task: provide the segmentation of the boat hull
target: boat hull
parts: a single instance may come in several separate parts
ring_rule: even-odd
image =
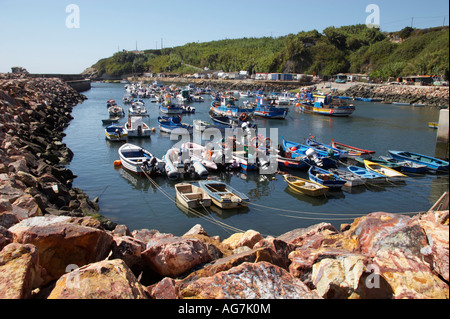
[[[247,196],[235,190],[227,184],[219,182],[211,181],[206,181],[202,182],[199,182],[200,187],[210,196],[213,203],[217,206],[222,209],[231,209],[236,208],[247,207],[249,200]]]
[[[420,164],[426,165],[429,170],[437,172],[444,172],[449,171],[449,163],[445,161],[429,156],[416,153],[409,152],[403,151],[391,151],[390,149],[389,153],[392,158],[402,160],[406,160],[414,162]]]
[[[329,188],[316,182],[310,181],[293,176],[285,175],[284,178],[288,184],[290,189],[298,193],[303,194],[314,197],[324,196],[328,192]]]
[[[355,111],[355,107],[339,107],[327,108],[317,107],[313,105],[303,103],[299,103],[299,107],[303,112],[307,113],[311,113],[323,115],[327,116],[344,117],[349,116]]]
[[[212,200],[206,192],[202,189],[193,185],[185,183],[180,183],[175,185],[176,193],[176,198],[184,207],[188,208],[193,209],[197,208],[210,207],[212,203]]]
[[[326,170],[321,169],[317,167],[312,166],[308,171],[309,176],[310,180],[328,187],[334,189],[339,189],[343,187],[345,185],[346,181],[340,178],[334,174]]]
[[[407,176],[393,169],[380,164],[375,163],[367,160],[365,160],[364,163],[366,169],[373,171],[379,174],[384,175],[387,179],[388,180],[394,182],[401,182],[405,180]]]

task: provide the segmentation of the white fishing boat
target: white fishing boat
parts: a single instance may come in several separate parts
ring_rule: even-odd
[[[189,151],[189,155],[190,155],[192,160],[196,159],[201,162],[201,163],[207,170],[212,171],[216,171],[218,168],[216,161],[220,163],[222,162],[222,152],[215,152],[211,150],[207,150],[206,147],[196,143],[189,142],[182,144],[182,148]]]
[[[108,113],[112,116],[123,116],[124,114],[123,108],[117,105],[114,105],[108,108]]]
[[[144,172],[151,176],[160,174],[164,173],[165,167],[165,163],[161,160],[154,156],[148,151],[144,149],[139,146],[128,143],[126,143],[119,148],[118,152],[122,167],[132,172],[140,175],[144,175]]]
[[[151,133],[151,129],[149,127],[145,122],[144,124],[143,118],[145,118],[145,116],[129,116],[127,123],[125,125],[125,129],[127,130],[129,138],[130,137],[150,137]]]
[[[198,177],[201,178],[205,178],[208,176],[208,172],[206,168],[202,165],[200,161],[196,160],[191,160],[188,150],[182,149],[177,149],[173,148],[168,150],[164,156],[164,160],[166,164],[165,168],[167,176],[171,180],[177,180],[182,178],[188,174],[192,178]]]
[[[176,195],[177,200],[184,206],[188,208],[195,208],[210,207],[212,203],[212,199],[207,193],[207,192],[200,188],[191,184],[185,183],[179,183],[175,185]]]

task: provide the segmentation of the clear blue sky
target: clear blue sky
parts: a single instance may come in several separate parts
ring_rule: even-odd
[[[413,27],[420,28],[437,26],[448,25],[449,18],[448,14],[449,6],[448,0],[391,0],[269,0],[145,0],[0,0],[0,72],[10,72],[12,66],[22,66],[32,73],[79,73],[102,58],[112,56],[118,49],[135,50],[137,40],[138,49],[149,49],[160,48],[162,38],[164,48],[183,45],[189,42],[203,42],[231,38],[271,36],[276,37],[315,29],[321,32],[325,27],[364,24],[370,13],[365,12],[368,4],[377,4],[380,10],[380,23],[382,31],[397,31],[413,23]],[[80,10],[80,28],[66,28],[66,19],[70,13],[66,13],[66,7],[70,4],[76,4]]]

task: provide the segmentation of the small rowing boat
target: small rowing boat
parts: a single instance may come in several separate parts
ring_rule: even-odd
[[[352,173],[352,172],[341,169],[334,168],[330,168],[329,171],[334,174],[338,176],[347,182],[343,185],[349,187],[353,187],[360,186],[365,184],[365,180],[361,177]]]
[[[332,141],[331,145],[333,148],[348,152],[348,157],[354,158],[356,157],[360,157],[366,159],[370,159],[375,152],[375,151],[357,148],[358,147],[351,146],[336,142],[332,139]]]
[[[366,160],[364,160],[364,164],[367,169],[371,171],[373,171],[385,176],[389,181],[397,182],[399,181],[403,181],[405,180],[407,176],[393,169],[380,164],[376,163]]]
[[[387,162],[397,164],[401,166],[401,170],[402,172],[415,173],[425,173],[427,170],[427,166],[422,164],[414,163],[416,162],[408,161],[404,160],[404,161],[392,158],[393,157],[384,156],[380,156],[380,159],[387,161]]]
[[[430,171],[438,172],[445,172],[449,170],[449,162],[445,161],[429,156],[411,152],[403,151],[393,151],[389,151],[390,156],[396,159],[405,160],[411,161],[416,163],[426,165]]]
[[[329,171],[315,166],[311,166],[308,172],[310,180],[321,184],[330,188],[338,189],[345,185],[346,181],[341,178],[333,173]]]
[[[315,182],[290,175],[284,175],[284,179],[288,184],[290,189],[298,193],[300,193],[315,197],[322,196],[327,193],[329,189],[328,187]]]
[[[249,202],[249,198],[245,194],[241,193],[234,189],[230,186],[222,182],[216,181],[200,181],[199,184],[202,189],[206,191],[211,198],[213,203],[219,207],[223,209],[229,209],[243,207],[247,207]]]
[[[352,173],[366,180],[366,182],[373,183],[383,183],[387,180],[385,176],[373,171],[368,170],[365,168],[360,167],[356,166],[348,166],[347,169]]]
[[[175,185],[176,195],[177,200],[184,206],[188,208],[195,208],[210,207],[212,203],[211,197],[201,188],[188,183],[179,183]]]

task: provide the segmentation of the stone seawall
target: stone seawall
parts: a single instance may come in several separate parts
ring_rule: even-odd
[[[328,223],[322,223],[303,229],[296,229],[277,237],[265,237],[253,230],[234,234],[225,239],[209,235],[201,225],[197,225],[179,237],[152,229],[129,230],[126,225],[116,225],[98,215],[98,206],[80,190],[71,187],[74,174],[63,165],[71,160],[73,154],[61,141],[71,117],[70,112],[75,105],[83,101],[84,97],[58,79],[9,79],[0,77],[0,299],[48,298],[53,299],[101,298],[108,299],[240,299],[323,299],[423,298],[442,299],[449,298],[449,211],[432,211],[411,217],[389,213],[377,212],[355,219],[352,224],[344,225],[338,230]]]
[[[377,85],[356,85],[343,92],[342,95],[346,96],[366,98],[373,98],[382,99],[384,103],[390,103],[395,102],[415,104],[424,104],[428,106],[449,106],[449,87],[416,86],[396,85],[385,85],[381,86]]]

